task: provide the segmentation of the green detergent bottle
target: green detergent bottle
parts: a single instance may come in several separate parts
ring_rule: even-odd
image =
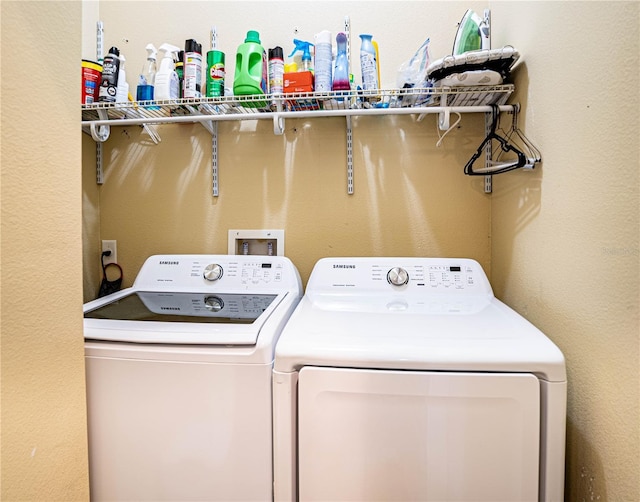
[[[249,30],[244,43],[239,46],[236,55],[236,63],[233,89],[234,95],[264,95],[268,93],[268,64],[265,51],[260,42],[259,34],[257,31]],[[249,107],[266,107],[267,101],[251,101],[242,104]]]

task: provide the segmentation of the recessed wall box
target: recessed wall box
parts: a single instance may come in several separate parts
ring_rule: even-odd
[[[244,230],[230,229],[228,232],[228,254],[247,255],[284,256],[284,230]]]

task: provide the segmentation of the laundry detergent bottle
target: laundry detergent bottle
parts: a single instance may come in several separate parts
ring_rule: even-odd
[[[268,64],[265,50],[261,44],[258,32],[252,30],[247,32],[245,42],[238,47],[236,57],[236,63],[233,87],[234,95],[259,95],[268,93]],[[267,103],[259,103],[248,102],[245,106],[265,106]]]

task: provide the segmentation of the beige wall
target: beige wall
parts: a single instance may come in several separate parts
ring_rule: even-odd
[[[162,127],[163,144],[153,148],[140,139],[138,128],[117,129],[107,145],[107,182],[100,188],[93,185],[92,144],[83,136],[85,295],[92,296],[96,284],[99,238],[118,239],[120,260],[130,281],[145,256],[153,252],[225,252],[227,227],[254,228],[263,225],[287,230],[287,252],[307,275],[316,256],[332,254],[401,254],[474,256],[490,269],[496,293],[549,334],[566,353],[569,373],[568,499],[640,500],[638,353],[638,3],[493,2],[494,44],[511,43],[521,51],[525,64],[516,76],[526,132],[540,146],[545,160],[541,171],[498,176],[494,195],[488,198],[460,169],[479,138],[480,121],[467,115],[441,151],[436,151],[434,117],[417,124],[407,118],[356,121],[356,194],[346,196],[340,120],[288,121],[285,137],[273,137],[266,123],[258,123],[256,133],[234,124],[221,125],[221,197],[209,197],[209,137],[195,125]],[[87,498],[86,452],[81,317],[80,200],[77,79],[80,15],[77,2],[2,2],[2,500],[81,500]],[[359,4],[331,3],[352,16],[354,32],[401,33],[380,42],[384,69],[385,48],[398,55],[432,36],[434,57],[444,56],[450,45],[452,27],[468,5],[481,10],[482,5],[423,2],[394,3],[394,12],[408,25],[398,30],[388,8],[381,13]],[[220,1],[199,4],[215,10],[208,16],[167,16],[176,22],[142,26],[136,5],[101,1],[101,16],[106,22],[107,44],[130,40],[126,51],[130,85],[142,61],[144,43],[193,37],[206,41],[209,24],[224,25]],[[30,60],[37,61],[42,47],[52,48],[64,79],[56,89],[56,106],[44,107],[24,100],[25,82],[32,81],[33,67],[24,64],[25,46]],[[225,29],[227,52],[233,52],[243,31],[251,27],[275,33],[281,25],[273,19],[301,19],[302,32],[317,32],[315,21],[292,9],[279,15],[268,8],[269,23],[235,15],[233,28]],[[393,80],[391,68],[403,58],[389,55],[384,81]],[[51,267],[44,250],[51,250],[62,266]],[[155,9],[173,9],[177,3],[165,3]],[[596,33],[599,45],[587,42]],[[580,11],[580,23],[570,21]],[[292,38],[288,21],[285,37]]]
[[[155,147],[138,126],[116,129],[105,145],[105,183],[99,190],[100,238],[118,240],[118,259],[125,270],[125,285],[130,285],[145,258],[154,253],[226,253],[228,229],[284,228],[287,254],[300,269],[304,282],[319,257],[342,255],[463,255],[477,259],[490,271],[490,197],[483,193],[482,180],[463,177],[460,169],[483,137],[482,117],[465,115],[459,128],[437,149],[436,117],[432,115],[419,122],[413,117],[370,117],[353,119],[355,194],[346,194],[346,141],[345,118],[287,120],[284,136],[274,136],[271,121],[227,122],[219,124],[219,161],[220,197],[211,197],[211,136],[199,123],[158,127],[163,142]],[[293,47],[292,38],[313,39],[314,34],[326,28],[335,34],[343,28],[344,13],[350,14],[357,59],[358,33],[372,31],[380,43],[382,81],[395,88],[396,70],[430,35],[434,58],[449,53],[455,28],[467,4],[434,2],[432,9],[419,8],[416,3],[374,2],[370,8],[361,3],[328,4],[291,2],[252,3],[248,2],[160,3],[154,10],[156,17],[147,17],[148,2],[102,3],[99,14],[105,25],[106,48],[116,44],[126,56],[127,79],[132,87],[146,56],[145,45],[151,41],[157,46],[166,41],[182,47],[186,38],[194,37],[208,50],[211,24],[217,24],[220,47],[227,55],[227,86],[232,86],[235,50],[250,29],[257,29],[266,48],[281,45],[288,54]],[[98,267],[94,266],[85,297],[95,295]],[[98,248],[94,246],[94,265],[99,261]],[[171,19],[172,23],[158,23],[156,19]],[[189,18],[188,10],[199,15]]]
[[[521,101],[526,102],[523,126],[543,152],[544,165],[536,174],[515,173],[497,177],[492,202],[492,282],[498,295],[542,329],[560,346],[566,356],[569,382],[567,436],[568,500],[640,500],[639,326],[638,321],[639,293],[639,88],[638,84],[640,8],[639,2],[570,2],[537,3],[507,2],[493,5],[494,19],[506,28],[499,35],[500,42],[512,41],[523,54],[527,66],[517,82]]]
[[[1,500],[6,501],[88,501],[88,486],[82,316],[81,181],[80,177],[81,149],[79,130],[79,75],[81,11],[79,2],[13,2],[4,0],[1,4],[2,32],[2,161],[2,336],[2,409]]]
[[[331,255],[428,255],[469,256],[478,259],[490,274],[497,294],[546,332],[566,354],[570,381],[567,432],[567,500],[640,500],[639,424],[638,243],[638,2],[491,2],[494,47],[511,43],[524,57],[516,76],[517,92],[512,101],[522,103],[521,125],[543,152],[543,168],[496,177],[494,195],[484,195],[479,180],[464,177],[461,167],[481,140],[482,118],[467,115],[439,150],[433,115],[420,123],[409,117],[365,118],[354,120],[355,194],[346,195],[344,119],[288,120],[284,137],[272,135],[270,122],[220,123],[220,198],[210,197],[210,136],[198,125],[159,127],[163,143],[153,147],[137,127],[119,128],[105,146],[106,184],[98,189],[100,238],[118,239],[120,260],[130,284],[143,260],[154,252],[226,252],[228,228],[285,228],[287,252],[306,279],[317,257]],[[482,11],[483,4],[424,2],[314,3],[310,16],[300,13],[301,2],[268,2],[269,23],[264,18],[265,7],[249,3],[159,4],[155,13],[173,23],[138,23],[146,4],[128,3],[126,12],[116,3],[100,2],[109,46],[116,43],[126,54],[130,84],[142,63],[145,43],[169,41],[181,46],[183,39],[194,37],[207,46],[209,25],[217,24],[220,48],[227,53],[227,75],[233,74],[232,56],[247,29],[258,29],[266,46],[281,45],[287,50],[295,27],[304,39],[323,28],[339,31],[343,13],[350,13],[354,34],[370,30],[380,42],[383,83],[395,86],[395,68],[429,35],[433,59],[449,53],[456,22],[467,7]],[[197,8],[199,21],[188,15],[191,7]]]

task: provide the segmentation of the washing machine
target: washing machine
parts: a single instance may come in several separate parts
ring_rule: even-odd
[[[272,450],[272,367],[275,343],[303,293],[298,269],[285,257],[219,255],[160,255],[147,258],[132,287],[90,302],[84,305],[84,323],[88,418],[90,483],[91,500],[253,501],[273,499]]]
[[[330,501],[563,501],[566,403],[566,374],[564,356],[551,339],[495,297],[482,267],[471,259],[410,258],[328,258],[318,261],[313,270],[304,295],[277,343],[273,374],[275,501]]]

